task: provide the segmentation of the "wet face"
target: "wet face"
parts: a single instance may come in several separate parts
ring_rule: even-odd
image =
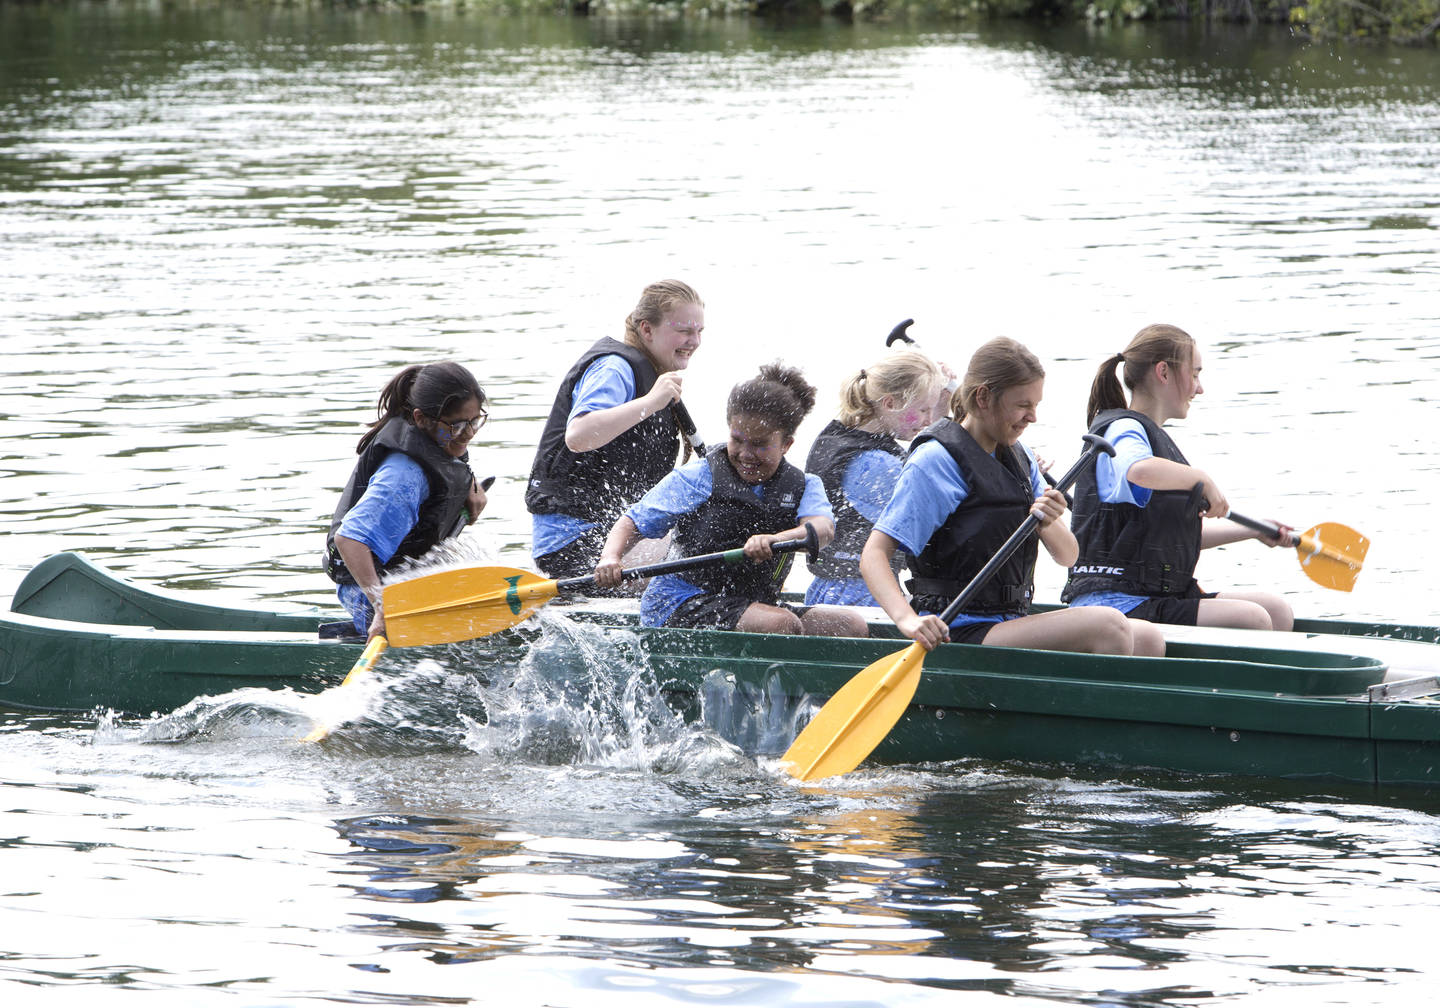
[[[415,424],[432,437],[440,447],[453,457],[460,458],[467,452],[469,443],[486,418],[486,413],[481,408],[477,398],[471,397],[458,406],[452,406],[438,419],[425,417],[419,410],[415,410]]]
[[[1043,378],[1028,383],[1005,389],[998,397],[986,394],[980,396],[980,407],[976,419],[979,430],[970,430],[983,447],[991,451],[999,445],[1011,446],[1019,440],[1028,426],[1036,420],[1038,407],[1043,395]]]
[[[765,420],[744,414],[737,414],[729,419],[730,432],[727,447],[727,453],[731,463],[742,480],[751,485],[762,483],[776,473],[785,454],[793,443],[793,438],[773,427]]]
[[[893,396],[884,396],[879,404],[878,411],[886,432],[899,441],[908,441],[936,420],[936,409],[940,388],[936,386],[925,390],[922,395],[903,403],[897,403]]]
[[[700,346],[705,325],[703,307],[696,304],[680,304],[666,312],[656,325],[642,320],[638,327],[642,339],[662,372],[683,370],[689,367],[692,356]]]

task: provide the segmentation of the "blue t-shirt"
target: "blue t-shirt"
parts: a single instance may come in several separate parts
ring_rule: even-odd
[[[598,358],[587,368],[576,385],[567,424],[580,416],[610,408],[633,400],[636,396],[635,376],[631,364],[618,354],[610,354]],[[532,518],[532,557],[538,558],[568,546],[594,527],[595,523],[565,514],[534,514]]]
[[[887,452],[874,449],[858,453],[851,461],[842,480],[842,487],[846,497],[860,515],[873,524],[879,517],[890,500],[902,467],[902,458]],[[808,586],[804,600],[806,605],[838,605],[875,606],[876,602],[861,577],[815,577]]]
[[[675,526],[681,517],[697,510],[711,496],[713,484],[708,461],[700,457],[674,470],[626,512],[642,536],[653,539],[662,538]],[[702,593],[702,589],[685,580],[680,574],[659,575],[649,582],[641,598],[641,625],[663,627],[680,604]],[[833,522],[833,511],[820,478],[806,473],[805,486],[798,508],[800,517],[823,517]],[[763,489],[758,484],[754,489],[758,497]]]
[[[1097,458],[1097,494],[1103,503],[1128,503],[1143,508],[1148,504],[1152,491],[1127,481],[1128,473],[1133,464],[1153,456],[1153,450],[1143,427],[1137,420],[1126,417],[1112,422],[1101,435],[1116,449],[1113,457],[1102,454]],[[1071,607],[1104,605],[1128,614],[1147,597],[1111,591],[1097,591],[1075,598],[1070,602]]]
[[[874,527],[891,537],[909,554],[918,556],[943,524],[968,496],[969,488],[958,465],[946,449],[937,440],[924,441],[914,449],[904,464],[892,498]],[[1043,493],[1044,483],[1034,456],[1022,443],[1021,448],[1028,462],[1033,496],[1037,498]],[[957,628],[966,624],[999,622],[1003,617],[992,614],[970,615],[962,613],[950,625]]]
[[[337,533],[367,546],[383,566],[392,558],[401,543],[418,522],[420,510],[430,492],[429,481],[418,462],[401,452],[391,452],[381,463],[372,476],[362,497],[343,517]],[[338,585],[337,597],[353,617],[356,628],[362,632],[367,630],[373,614],[369,599],[358,585]]]

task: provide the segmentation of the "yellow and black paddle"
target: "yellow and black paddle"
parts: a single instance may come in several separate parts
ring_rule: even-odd
[[[895,654],[879,659],[850,679],[821,709],[782,757],[782,765],[793,777],[806,781],[846,773],[858,766],[885,737],[904,712],[914,694],[920,678],[926,649],[918,642]],[[948,625],[1039,525],[1041,520],[1032,512],[940,615],[940,619]],[[1055,487],[1064,493],[1099,453],[1114,455],[1114,447],[1097,435],[1085,434],[1086,449]]]
[[[1310,579],[1323,587],[1346,592],[1353,590],[1370,544],[1368,538],[1355,530],[1339,523],[1328,522],[1319,524],[1302,533],[1291,533],[1284,544],[1296,548],[1301,569]],[[1232,511],[1225,516],[1230,520],[1274,538],[1280,533],[1279,527],[1272,522],[1250,518]]]
[[[388,585],[382,592],[387,631],[392,645],[407,646],[456,642],[486,636],[518,624],[558,595],[596,584],[593,575],[554,580],[520,569],[501,567],[477,567],[448,570]],[[670,560],[622,571],[621,579],[628,580],[678,572],[721,563],[733,565],[747,562],[742,547],[732,550]],[[771,548],[778,553],[806,550],[813,562],[819,546],[814,527],[806,523],[806,538],[775,543]]]

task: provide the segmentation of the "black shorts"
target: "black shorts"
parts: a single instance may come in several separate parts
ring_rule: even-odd
[[[1196,626],[1198,621],[1198,608],[1200,600],[1218,597],[1218,593],[1205,593],[1193,581],[1190,590],[1183,596],[1177,597],[1167,596],[1147,598],[1126,614],[1129,618],[1141,619],[1156,623],[1185,626]]]
[[[731,595],[715,595],[703,593],[686,600],[677,607],[664,625],[670,628],[735,630],[745,611],[753,604],[766,604],[791,611],[801,618],[810,607],[790,605],[782,602],[768,603]]]
[[[999,624],[999,622],[981,622],[962,625],[958,627],[951,625],[949,632],[949,643],[981,644],[990,630]]]

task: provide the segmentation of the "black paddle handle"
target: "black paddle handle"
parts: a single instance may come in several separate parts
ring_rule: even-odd
[[[1252,530],[1260,532],[1271,539],[1276,539],[1280,532],[1279,527],[1271,522],[1252,518],[1237,513],[1232,510],[1227,513],[1226,518]],[[1300,540],[1299,535],[1291,534],[1283,544],[1290,546],[1297,546]]]
[[[686,439],[693,448],[697,455],[704,457],[706,453],[706,446],[699,434],[695,423],[688,410],[680,399],[676,399],[670,406],[673,415]]]
[[[914,323],[914,319],[906,319],[896,325],[886,337],[885,344],[887,348],[891,346],[898,341],[902,341],[908,344],[915,344],[916,341],[908,335],[907,330]]]
[[[961,592],[946,608],[939,617],[948,626],[980,589],[1025,541],[1041,520],[1032,512]],[[1101,453],[1113,456],[1114,450],[1110,443],[1097,435],[1087,433],[1083,438],[1087,445],[1086,449],[1055,486],[1062,493],[1076,481],[1084,469]]]
[[[742,547],[731,550],[669,560],[621,571],[621,580],[630,580],[693,569],[717,563],[737,564],[746,560]],[[805,522],[806,535],[803,539],[789,540],[772,544],[772,551],[778,553],[805,551],[809,560],[814,563],[818,560],[819,552],[818,534],[811,523]],[[594,574],[556,581],[557,591],[592,585],[596,582]]]

